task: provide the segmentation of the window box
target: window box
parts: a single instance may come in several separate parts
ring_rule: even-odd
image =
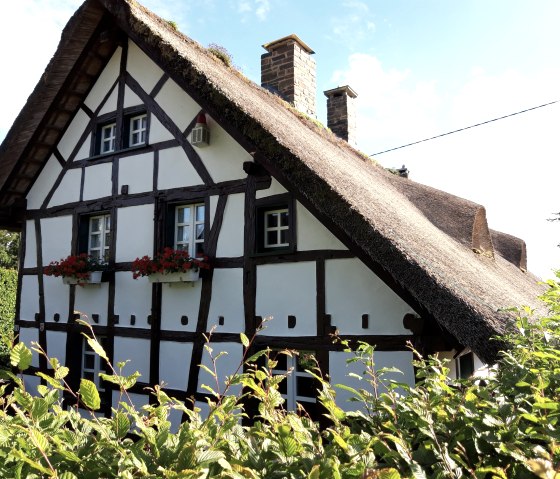
[[[155,273],[148,275],[148,278],[151,283],[166,283],[189,282],[196,282],[199,278],[200,269],[192,269],[184,272],[173,272]]]
[[[93,271],[89,273],[89,277],[85,278],[79,278],[72,276],[66,276],[62,277],[63,284],[70,285],[85,285],[100,284],[102,281],[102,271]]]

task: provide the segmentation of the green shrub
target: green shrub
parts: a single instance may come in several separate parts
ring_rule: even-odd
[[[521,310],[516,331],[507,337],[510,348],[501,354],[493,376],[484,379],[450,380],[445,364],[436,358],[417,359],[418,381],[414,388],[387,379],[388,370],[374,369],[375,350],[361,343],[354,359],[363,365],[363,388],[340,387],[352,391],[361,410],[345,413],[336,400],[336,391],[313,366],[309,370],[320,384],[319,398],[329,423],[322,429],[303,412],[286,412],[278,386],[285,377],[272,375],[273,358],[260,365],[259,357],[268,354],[267,350],[245,359],[245,372],[227,379],[223,395],[211,389],[208,417],[202,417],[199,411],[169,397],[157,385],[152,391],[154,403],[135,410],[126,393],[139,375],[124,376],[114,369],[102,378],[119,386],[122,399],[111,418],[96,417],[93,412],[100,408],[100,396],[93,382],[82,379],[78,391],[72,391],[65,381],[69,370],[51,358],[52,375],[39,374],[43,381],[34,397],[26,390],[21,379],[9,371],[2,372],[15,386],[13,393],[4,395],[7,385],[0,387],[0,477],[102,478],[310,478],[490,478],[558,478],[560,471],[559,397],[560,393],[560,286],[553,281],[544,299],[551,309],[551,317],[533,321],[528,310]],[[21,342],[10,351],[11,365],[21,372],[31,365],[31,351]],[[243,400],[253,399],[259,406],[252,425],[242,426]],[[176,433],[170,431],[169,410],[178,409],[188,417]],[[90,411],[89,417],[81,417],[76,407],[62,408],[63,394]],[[91,346],[105,360],[107,355],[94,337],[88,339]],[[238,396],[231,393],[231,386],[244,385]],[[241,334],[247,352],[252,343]],[[212,364],[204,369],[216,378]]]
[[[0,364],[7,364],[9,355],[9,345],[12,340],[13,330],[14,324],[15,306],[17,286],[17,270],[0,268]]]

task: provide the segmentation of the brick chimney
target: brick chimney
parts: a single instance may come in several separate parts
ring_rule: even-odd
[[[310,56],[314,53],[297,35],[293,34],[263,45],[267,52],[261,56],[261,85],[265,88],[280,95],[283,99],[293,104],[296,109],[312,117],[316,117],[316,61]]]
[[[354,100],[357,96],[356,92],[348,86],[342,86],[323,92],[327,97],[327,126],[339,137],[345,140],[352,145],[356,146],[356,117]]]

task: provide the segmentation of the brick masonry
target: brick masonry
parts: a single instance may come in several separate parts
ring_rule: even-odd
[[[356,144],[356,118],[355,99],[358,95],[348,86],[344,86],[323,92],[327,97],[327,126],[339,137],[354,145]]]

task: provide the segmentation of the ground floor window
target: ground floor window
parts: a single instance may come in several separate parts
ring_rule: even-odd
[[[99,392],[104,391],[103,381],[102,381],[98,373],[104,373],[105,369],[102,363],[102,358],[97,354],[94,351],[89,344],[86,338],[83,338],[82,355],[82,378],[93,382],[96,386]],[[97,338],[98,342],[104,347],[104,338]]]
[[[88,242],[88,253],[93,257],[100,260],[107,261],[109,256],[109,252],[111,239],[111,218],[109,214],[104,215],[93,216],[89,219]]]
[[[286,409],[292,411],[297,410],[297,403],[301,404],[308,413],[316,409],[317,383],[313,377],[306,370],[312,370],[316,365],[312,352],[304,351],[298,351],[290,356],[281,352],[270,355],[276,363],[272,371],[272,375],[287,375],[286,379],[279,384],[279,391],[286,402]]]
[[[183,205],[179,205],[175,207],[174,238],[174,248],[180,250],[185,250],[193,257],[202,256],[204,252],[205,222],[205,206],[202,202],[197,204]]]

